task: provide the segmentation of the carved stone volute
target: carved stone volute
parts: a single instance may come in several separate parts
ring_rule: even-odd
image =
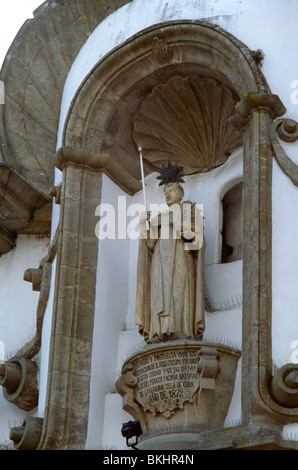
[[[21,410],[30,411],[37,407],[38,401],[37,369],[36,362],[21,357],[19,358],[15,358],[0,365],[0,384],[3,388],[3,394],[5,399],[19,407]]]

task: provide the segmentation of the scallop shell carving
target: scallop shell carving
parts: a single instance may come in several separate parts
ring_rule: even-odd
[[[165,161],[176,161],[184,166],[184,172],[188,174],[208,171],[226,162],[231,152],[241,144],[241,135],[227,120],[233,115],[237,99],[234,93],[227,87],[220,84],[215,80],[192,76],[185,77],[174,76],[165,84],[156,86],[148,97],[143,99],[134,117],[133,138],[136,144],[142,146],[144,158],[157,168]]]

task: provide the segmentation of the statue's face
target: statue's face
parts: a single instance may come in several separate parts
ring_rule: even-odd
[[[183,197],[183,191],[180,185],[174,183],[170,183],[165,186],[164,190],[166,202],[168,206],[173,205],[171,204],[176,204],[180,203]]]

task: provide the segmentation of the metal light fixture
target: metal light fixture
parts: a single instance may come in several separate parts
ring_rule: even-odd
[[[139,436],[142,434],[142,430],[139,421],[130,421],[126,423],[123,423],[121,431],[122,435],[122,436],[126,438],[126,444],[128,447],[132,447],[133,449],[138,450],[135,446],[137,445]],[[132,438],[134,438],[134,441],[131,441]]]

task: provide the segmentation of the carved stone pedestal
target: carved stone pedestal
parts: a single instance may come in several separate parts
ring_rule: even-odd
[[[192,448],[197,439],[197,433],[203,430],[217,429],[223,427],[232,397],[240,351],[224,345],[194,341],[172,341],[148,346],[128,358],[123,365],[122,374],[116,383],[117,392],[123,397],[123,409],[140,422],[143,434],[138,449],[160,449],[161,442],[164,448]]]

